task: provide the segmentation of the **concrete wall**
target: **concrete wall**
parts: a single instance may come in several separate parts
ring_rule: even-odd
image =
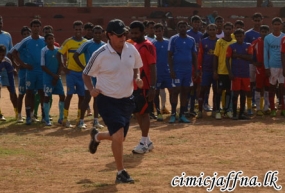
[[[255,12],[260,12],[265,16],[264,23],[270,25],[272,17],[280,16],[280,8],[202,8],[157,8],[153,7],[149,8],[139,7],[95,7],[91,8],[61,7],[0,7],[0,13],[4,20],[4,25],[3,30],[10,32],[13,38],[14,44],[21,40],[20,34],[20,30],[23,25],[28,25],[33,18],[39,17],[43,25],[47,25],[48,24],[53,26],[56,39],[60,44],[67,38],[73,35],[72,24],[74,20],[82,20],[84,23],[89,21],[90,22],[101,25],[105,28],[109,20],[116,18],[122,19],[127,25],[135,19],[141,20],[148,19],[154,20],[157,22],[162,20],[160,19],[153,19],[149,18],[151,13],[155,11],[171,12],[175,22],[182,19],[186,19],[190,16],[194,10],[198,10],[200,16],[205,16],[213,12],[213,10],[217,10],[222,17],[227,21],[235,22],[236,18],[231,18],[232,15],[241,16],[245,23],[247,28],[251,28],[251,15]],[[61,15],[65,18],[55,18],[56,15]]]

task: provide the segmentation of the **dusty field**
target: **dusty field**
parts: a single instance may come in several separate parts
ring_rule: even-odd
[[[135,180],[135,184],[114,185],[116,170],[109,142],[105,141],[101,143],[96,154],[92,155],[88,152],[89,134],[91,126],[91,117],[85,118],[90,129],[82,131],[75,129],[63,128],[55,124],[51,127],[46,127],[40,123],[29,126],[15,123],[13,110],[9,101],[7,88],[2,90],[1,108],[8,121],[0,123],[0,192],[87,192],[145,192],[149,193],[158,192],[206,192],[206,187],[180,187],[172,188],[170,182],[174,176],[181,176],[182,171],[188,176],[199,176],[201,172],[205,173],[204,177],[208,176],[212,177],[214,172],[218,172],[218,176],[226,175],[231,171],[243,171],[243,176],[259,176],[258,181],[262,182],[266,171],[279,171],[277,184],[284,186],[280,192],[284,192],[285,184],[285,118],[280,116],[276,118],[266,117],[255,117],[250,121],[235,121],[227,119],[218,121],[208,116],[200,120],[195,120],[190,124],[174,124],[170,126],[167,122],[168,116],[163,123],[152,121],[150,135],[155,147],[155,150],[144,155],[134,155],[130,152],[140,139],[140,131],[134,119],[124,146],[124,155],[125,167]],[[248,193],[253,192],[276,192],[273,187],[247,188],[237,186],[234,192]],[[71,120],[75,120],[77,96],[72,99]],[[57,120],[57,105],[58,97],[54,95],[54,101],[51,115]],[[220,192],[219,187],[215,187],[212,192]]]

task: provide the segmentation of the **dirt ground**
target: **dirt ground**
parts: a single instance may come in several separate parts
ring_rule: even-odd
[[[13,108],[8,96],[8,90],[3,88],[0,106],[8,121],[0,123],[0,192],[23,192],[28,193],[33,192],[78,192],[83,193],[100,192],[142,192],[146,193],[183,192],[199,193],[206,192],[206,187],[171,187],[170,183],[174,176],[181,176],[182,172],[186,172],[185,176],[199,176],[201,172],[205,172],[204,177],[208,176],[212,177],[216,171],[218,177],[222,175],[227,176],[230,171],[243,171],[242,176],[258,176],[258,181],[262,182],[267,171],[279,171],[277,185],[283,185],[281,192],[285,192],[285,142],[285,118],[278,115],[275,119],[268,116],[262,117],[254,117],[249,121],[236,121],[227,119],[215,120],[205,113],[203,119],[194,119],[192,124],[168,124],[169,115],[164,115],[166,121],[162,122],[151,121],[150,137],[156,149],[143,155],[134,155],[130,152],[140,139],[141,133],[135,119],[132,119],[131,127],[124,145],[124,158],[125,168],[135,180],[135,184],[115,184],[116,169],[109,141],[104,141],[99,145],[97,153],[92,156],[88,151],[89,137],[92,121],[91,117],[85,118],[89,129],[81,131],[77,129],[63,128],[55,123],[52,127],[47,127],[40,123],[33,124],[29,126],[15,123]],[[273,187],[241,187],[237,186],[234,192],[249,193],[259,193],[276,192]],[[72,99],[70,115],[72,122],[75,123],[77,96]],[[57,106],[58,97],[54,96],[53,106],[51,112],[53,119],[57,120],[58,111]],[[220,188],[216,186],[212,192],[220,192]],[[105,127],[102,131],[106,131]]]

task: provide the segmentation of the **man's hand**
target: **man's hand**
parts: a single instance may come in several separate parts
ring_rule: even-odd
[[[270,69],[265,69],[266,75],[268,77],[272,76],[271,75]]]
[[[142,88],[143,87],[143,83],[142,79],[138,78],[135,80],[135,82],[138,88]]]
[[[29,64],[25,64],[24,67],[25,68],[29,70],[32,70],[33,68],[33,66]]]
[[[148,91],[148,92],[146,96],[148,100],[148,102],[152,102],[154,99],[156,90],[152,88],[151,87]]]
[[[101,92],[101,90],[94,88],[90,91],[90,95],[93,97],[97,97]]]
[[[60,77],[59,75],[55,74],[53,76],[52,85],[55,86]]]

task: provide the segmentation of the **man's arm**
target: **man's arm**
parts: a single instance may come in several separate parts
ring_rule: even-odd
[[[83,69],[85,68],[83,64],[81,62],[79,58],[80,55],[82,55],[77,52],[75,52],[73,56],[73,58],[79,67]]]
[[[25,68],[29,70],[32,70],[33,69],[32,65],[26,64],[20,59],[19,55],[17,50],[15,49],[12,54],[12,56],[15,60],[16,62],[20,64],[20,67]]]
[[[136,68],[132,71],[134,72],[134,77],[133,78],[135,82],[138,87],[138,88],[142,88],[143,86],[143,82],[141,78],[140,77],[140,72],[138,68]]]

